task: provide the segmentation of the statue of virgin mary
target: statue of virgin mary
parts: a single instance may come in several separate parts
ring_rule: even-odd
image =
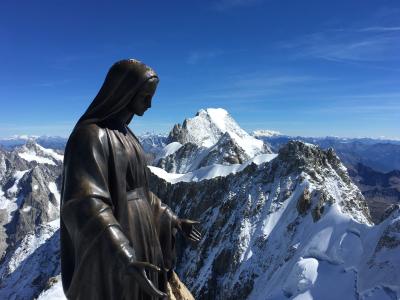
[[[139,141],[128,126],[134,115],[142,115],[149,108],[159,80],[158,76],[151,68],[136,60],[123,60],[114,64],[109,71],[99,92],[86,111],[76,124],[68,140],[65,151],[61,199],[61,269],[63,288],[68,299],[156,299],[166,297],[168,276],[174,265],[175,259],[175,232],[180,231],[184,236],[193,241],[198,241],[201,237],[194,225],[198,222],[187,219],[180,219],[149,190],[145,155]]]

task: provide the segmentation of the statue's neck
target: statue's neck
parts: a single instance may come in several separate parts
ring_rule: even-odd
[[[133,115],[133,113],[126,109],[125,109],[115,114],[112,118],[112,122],[118,124],[124,125],[128,125],[128,122],[132,119]]]

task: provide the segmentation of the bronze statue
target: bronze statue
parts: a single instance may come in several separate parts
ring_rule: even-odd
[[[87,110],[79,120],[71,133],[65,150],[61,202],[61,264],[63,289],[68,299],[155,299],[166,296],[168,272],[172,270],[175,259],[175,231],[181,231],[184,236],[193,241],[198,241],[201,237],[195,226],[198,222],[186,219],[180,219],[149,190],[145,157],[139,141],[127,126],[135,114],[141,116],[149,108],[159,80],[158,76],[151,68],[136,60],[123,60],[114,64],[109,71],[99,92]]]

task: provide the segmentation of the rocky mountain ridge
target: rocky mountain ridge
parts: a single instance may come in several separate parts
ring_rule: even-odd
[[[0,150],[0,279],[0,299],[34,299],[49,283],[49,279],[60,273],[59,258],[59,240],[58,236],[61,174],[63,155],[57,150],[44,148],[35,141],[30,139],[23,145],[14,148],[10,151]]]
[[[253,132],[253,136],[269,144],[272,150],[276,152],[290,140],[300,140],[307,143],[311,143],[319,146],[324,149],[333,148],[346,166],[350,167],[355,166],[360,163],[377,171],[385,173],[394,170],[400,170],[400,141],[398,140],[375,139],[369,138],[350,138],[328,137],[306,137],[300,136],[274,135],[269,134],[265,135],[258,131],[259,132]]]
[[[61,169],[63,156],[52,149],[48,149],[41,146],[32,141],[28,141],[25,145],[18,147],[11,151],[0,150],[0,229],[0,258],[4,255],[7,248],[15,246],[25,235],[33,230],[38,226],[58,218],[59,212],[59,197]]]
[[[340,299],[387,299],[399,292],[399,273],[396,269],[397,258],[396,251],[399,241],[397,234],[400,220],[398,211],[378,227],[373,227],[363,196],[350,179],[345,168],[333,151],[324,151],[315,146],[298,142],[290,142],[280,150],[275,159],[260,165],[252,164],[236,174],[195,182],[169,182],[156,176],[151,177],[153,190],[180,215],[201,220],[204,238],[199,246],[194,245],[182,251],[183,257],[177,268],[179,274],[192,291],[197,299],[287,299]],[[387,228],[397,228],[389,235],[391,242],[380,245],[386,238],[381,233],[392,229]],[[333,281],[337,291],[327,295]],[[386,260],[385,266],[377,262]]]

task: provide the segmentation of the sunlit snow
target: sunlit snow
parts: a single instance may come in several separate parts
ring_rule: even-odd
[[[32,162],[30,161],[35,161],[38,163],[48,164],[53,165],[57,165],[51,159],[37,155],[33,150],[27,150],[26,152],[18,153],[19,156],[27,161]]]
[[[36,143],[31,147],[23,146],[21,152],[18,152],[18,155],[25,160],[30,162],[32,161],[36,161],[37,163],[55,165],[57,164],[53,160],[61,162],[63,161],[63,155],[59,154],[52,149],[48,149],[43,147]]]
[[[225,176],[239,172],[246,168],[246,167],[252,163],[259,164],[270,161],[275,158],[278,154],[261,154],[243,164],[223,165],[218,164],[214,164],[210,166],[203,167],[188,173],[182,174],[173,173],[169,173],[162,169],[154,166],[149,166],[150,171],[159,177],[171,183],[184,182],[195,182],[214,178],[220,176]]]

